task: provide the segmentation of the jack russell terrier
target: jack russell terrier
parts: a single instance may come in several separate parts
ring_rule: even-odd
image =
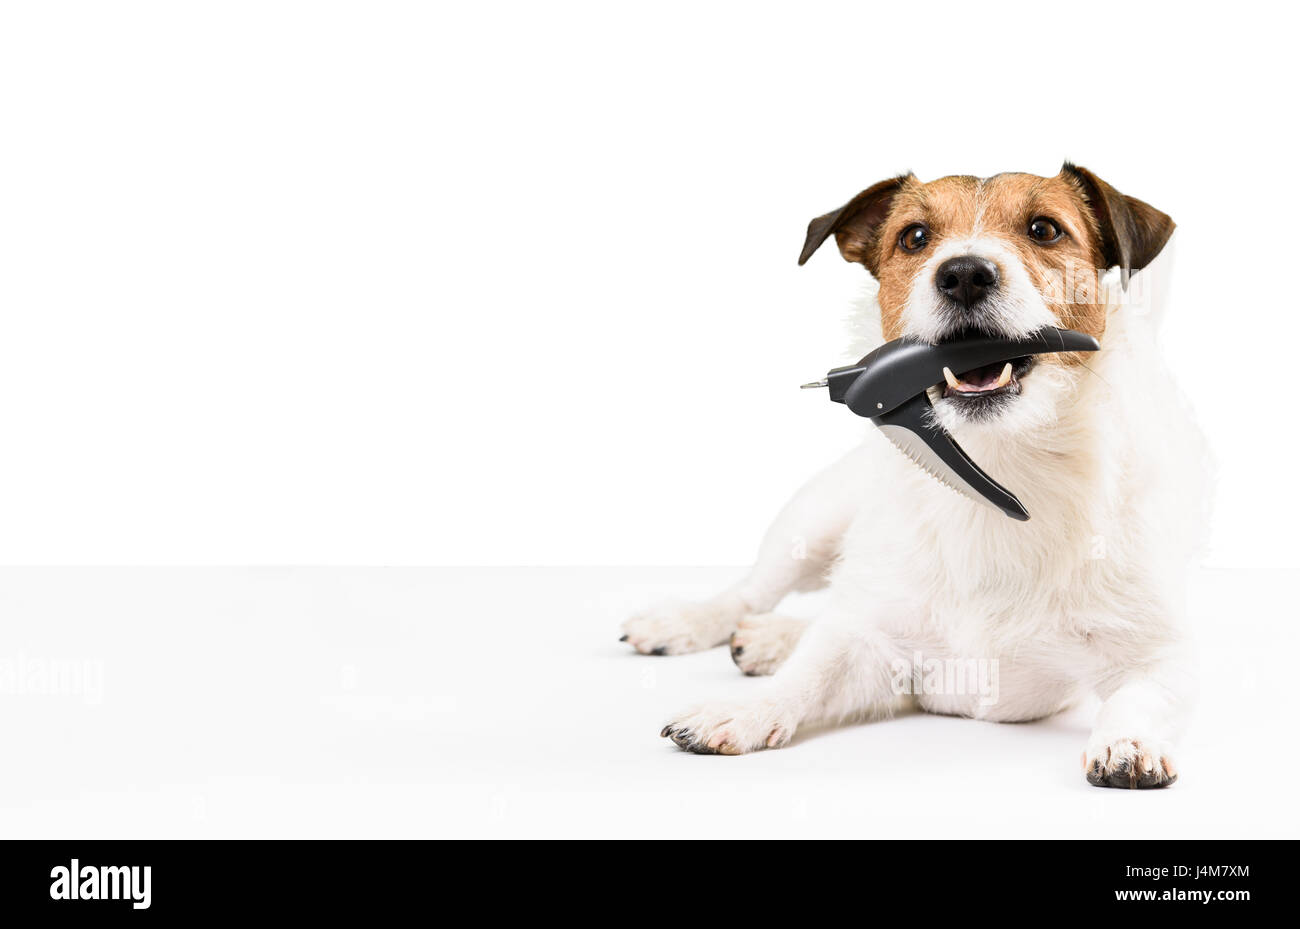
[[[866,306],[886,341],[908,336],[934,343],[974,333],[1021,338],[1046,325],[1078,330],[1099,339],[1100,352],[1022,357],[1008,370],[957,372],[929,392],[937,419],[994,478],[1017,491],[1033,517],[1021,523],[939,485],[872,428],[865,443],[807,482],[776,518],[746,579],[705,602],[660,604],[625,621],[624,640],[643,654],[674,655],[730,643],[733,660],[748,675],[772,675],[748,698],[699,706],[674,716],[661,733],[689,752],[737,754],[786,745],[801,725],[876,717],[908,703],[931,712],[1007,722],[1046,718],[1094,691],[1103,702],[1082,759],[1086,779],[1096,786],[1153,789],[1177,780],[1172,746],[1193,697],[1194,681],[1183,619],[1184,573],[1198,549],[1208,496],[1206,453],[1197,427],[1157,354],[1152,316],[1135,305],[1128,277],[1153,262],[1175,229],[1170,217],[1068,162],[1054,178],[1015,173],[981,179],[958,175],[924,183],[910,175],[879,182],[809,225],[801,265],[832,235],[844,259],[864,265],[880,286]],[[811,623],[773,612],[788,592],[829,587],[825,605]],[[974,689],[939,669],[965,663],[995,668],[996,694]]]

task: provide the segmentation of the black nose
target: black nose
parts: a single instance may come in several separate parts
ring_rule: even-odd
[[[973,256],[959,256],[943,262],[937,270],[935,281],[939,290],[964,308],[971,309],[991,291],[995,288],[998,280],[997,268],[991,261]]]

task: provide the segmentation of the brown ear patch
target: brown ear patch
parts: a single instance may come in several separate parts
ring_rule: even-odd
[[[1079,189],[1098,223],[1101,239],[1100,250],[1105,267],[1120,267],[1122,283],[1127,286],[1130,274],[1147,266],[1162,250],[1175,228],[1175,223],[1169,216],[1140,200],[1122,194],[1088,170],[1065,162],[1059,175],[1072,181]]]
[[[847,261],[863,263],[872,273],[876,273],[874,249],[879,228],[888,215],[894,197],[911,175],[905,174],[876,184],[861,192],[841,208],[813,219],[809,224],[805,241],[798,263],[802,266],[830,235],[834,234],[841,254]]]

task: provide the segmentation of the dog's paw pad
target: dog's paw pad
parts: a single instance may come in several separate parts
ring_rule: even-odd
[[[1087,780],[1092,786],[1131,789],[1149,789],[1169,786],[1177,780],[1177,771],[1168,753],[1147,742],[1136,739],[1118,739],[1097,746],[1085,753],[1083,761]]]

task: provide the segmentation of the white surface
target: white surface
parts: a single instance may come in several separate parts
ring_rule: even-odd
[[[736,758],[685,755],[657,734],[670,712],[709,695],[740,694],[760,683],[741,676],[723,649],[681,658],[636,657],[617,641],[619,619],[654,596],[708,594],[735,576],[736,569],[7,569],[0,572],[0,721],[6,744],[0,819],[5,837],[322,836],[799,836],[1300,837],[1300,817],[1291,776],[1298,763],[1292,660],[1299,645],[1296,627],[1277,614],[1271,576],[1205,572],[1193,586],[1193,603],[1205,653],[1205,699],[1180,756],[1181,780],[1165,792],[1104,790],[1086,786],[1078,761],[1089,726],[1086,712],[1028,725],[1001,725],[921,715],[799,736],[789,748]],[[29,662],[91,663],[102,673],[99,702],[88,705],[84,694],[20,693],[2,670],[21,655]]]
[[[1295,8],[1247,1],[1196,13],[1176,4],[915,4],[589,3],[138,2],[4,4],[0,16],[0,382],[0,564],[737,564],[749,559],[765,524],[794,487],[852,443],[862,424],[797,386],[841,360],[848,341],[839,321],[867,275],[826,250],[800,270],[795,263],[807,222],[875,181],[910,167],[923,177],[1018,170],[1052,174],[1067,156],[1174,216],[1181,228],[1169,349],[1218,446],[1224,473],[1215,556],[1221,565],[1286,564],[1295,497],[1277,493],[1286,464],[1273,396],[1290,397],[1289,369],[1248,337],[1283,338],[1297,318],[1286,275],[1300,198],[1294,178]]]

